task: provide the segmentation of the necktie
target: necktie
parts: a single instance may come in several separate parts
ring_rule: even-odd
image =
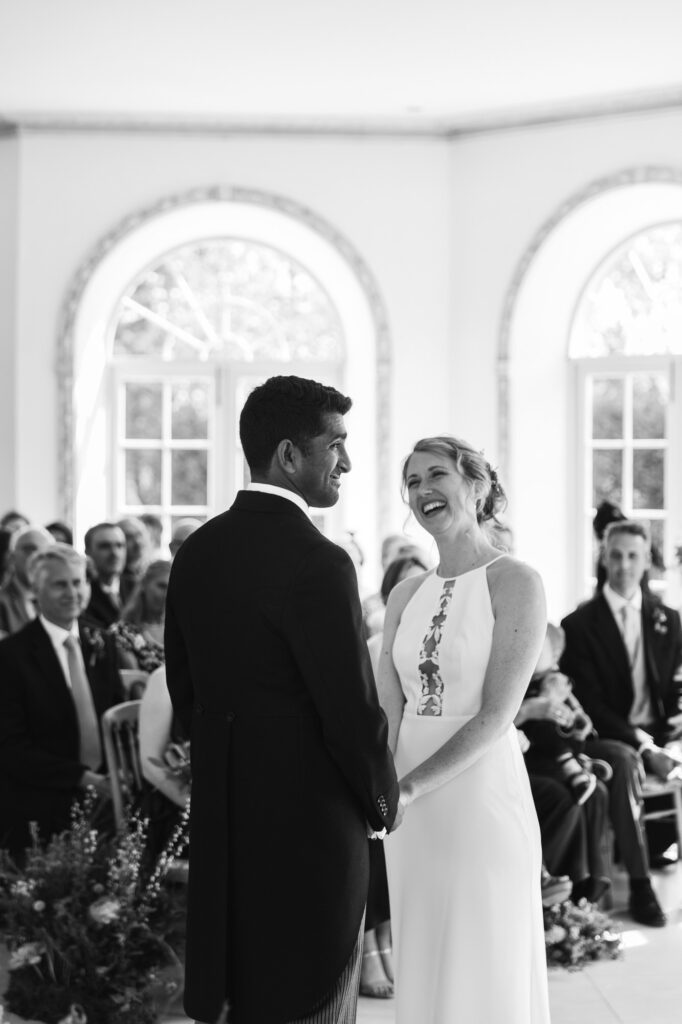
[[[68,666],[72,692],[76,711],[80,735],[80,762],[95,770],[101,765],[102,755],[97,718],[92,695],[79,650],[79,642],[76,637],[70,636],[63,642],[67,652]]]
[[[628,603],[622,606],[621,612],[623,624],[623,636],[631,668],[633,668],[637,657],[640,638],[640,632],[637,611]]]

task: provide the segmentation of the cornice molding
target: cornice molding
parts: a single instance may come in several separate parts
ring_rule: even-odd
[[[303,223],[330,244],[349,265],[365,296],[374,325],[376,344],[377,401],[376,412],[377,450],[377,536],[382,536],[388,531],[391,486],[390,473],[390,396],[392,346],[386,307],[375,277],[356,247],[327,220],[308,207],[285,196],[243,187],[216,185],[193,189],[164,197],[153,204],[134,211],[117,224],[94,245],[73,275],[60,311],[57,330],[59,490],[62,518],[71,522],[74,504],[75,427],[73,409],[74,369],[74,335],[76,318],[83,294],[97,266],[124,237],[145,223],[163,214],[179,208],[207,202],[232,202],[268,208]]]
[[[581,206],[606,192],[639,184],[653,183],[672,184],[682,186],[682,168],[646,165],[626,169],[595,180],[566,199],[539,228],[524,251],[516,266],[504,299],[499,329],[497,362],[498,376],[498,447],[499,459],[504,475],[508,477],[511,447],[510,428],[510,342],[512,326],[518,298],[529,270],[538,253],[552,232],[572,213]]]
[[[106,133],[211,135],[226,136],[291,136],[385,137],[444,140],[465,138],[475,135],[622,116],[682,110],[682,85],[672,88],[607,97],[556,102],[525,107],[518,110],[492,110],[484,113],[433,117],[420,113],[390,116],[281,116],[241,117],[230,116],[198,117],[190,114],[72,113],[43,111],[35,112],[6,112],[0,116],[0,134],[10,129],[24,133]]]

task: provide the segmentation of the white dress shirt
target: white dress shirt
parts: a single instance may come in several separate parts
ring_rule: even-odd
[[[245,490],[267,493],[288,499],[304,511],[306,515],[310,518],[310,513],[309,508],[303,497],[291,490],[274,485],[263,483],[258,483],[250,482]]]
[[[628,654],[634,693],[633,700],[629,715],[629,723],[635,727],[650,728],[655,719],[650,693],[647,685],[642,626],[642,592],[639,585],[629,599],[624,598],[606,583],[603,589],[604,597],[613,615],[622,637]],[[633,613],[633,642],[634,650],[629,650],[625,632],[623,610],[629,606]]]
[[[39,617],[41,623],[48,635],[53,646],[63,672],[67,684],[71,689],[71,682],[68,664],[68,653],[63,644],[69,635],[73,636],[80,641],[77,621],[75,621],[69,631],[48,620],[41,614]],[[83,663],[83,669],[85,673],[85,666]]]

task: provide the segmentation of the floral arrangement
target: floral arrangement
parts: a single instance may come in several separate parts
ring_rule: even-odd
[[[653,631],[662,635],[666,635],[668,631],[668,623],[667,616],[664,610],[659,607],[655,607],[652,614]]]
[[[622,938],[611,919],[598,909],[596,905],[583,898],[576,904],[569,900],[544,909],[545,942],[548,967],[565,967],[571,970],[578,970],[587,963],[601,959],[616,959],[622,955]]]
[[[6,1008],[22,1016],[56,1024],[151,1024],[179,993],[183,970],[171,945],[181,939],[184,889],[175,895],[163,882],[168,867],[186,841],[188,808],[151,871],[143,870],[147,823],[133,816],[113,839],[105,839],[92,827],[91,812],[96,800],[92,790],[81,805],[73,805],[71,827],[42,848],[35,834],[23,868],[18,870],[5,853],[0,861],[0,924],[9,952],[9,986],[4,995]]]

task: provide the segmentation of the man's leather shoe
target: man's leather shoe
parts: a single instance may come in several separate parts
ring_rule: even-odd
[[[649,880],[637,880],[631,884],[629,907],[630,916],[639,923],[654,927],[663,927],[666,923],[666,916],[657,899]]]
[[[585,898],[588,902],[597,903],[601,898],[611,887],[611,883],[610,879],[604,876],[590,876],[574,884],[571,900],[576,904],[581,898]]]

